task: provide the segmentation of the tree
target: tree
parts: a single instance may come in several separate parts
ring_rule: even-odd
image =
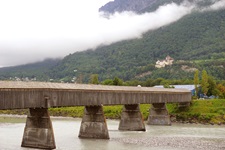
[[[122,86],[123,84],[123,80],[118,78],[119,77],[115,77],[113,81],[113,85],[115,85]]]
[[[105,85],[113,85],[113,80],[111,79],[107,79],[103,81],[102,84]]]
[[[90,78],[90,83],[93,84],[99,84],[98,75],[99,74],[92,74]]]
[[[128,86],[135,86],[142,85],[143,87],[143,82],[141,81],[135,80],[131,80],[129,81],[125,81],[127,82],[123,83],[123,85]]]
[[[152,87],[153,86],[152,81],[153,83],[153,79],[146,79],[148,80],[144,82],[144,86],[148,87]]]
[[[207,95],[210,96],[212,95],[217,96],[219,93],[219,91],[218,91],[216,83],[212,76],[209,76],[208,79],[209,86]]]
[[[199,91],[198,87],[199,83],[199,70],[196,70],[194,75],[194,79],[195,91],[195,96],[197,96]]]
[[[169,83],[166,83],[162,86],[165,88],[175,88],[173,85],[171,85],[173,86],[169,85]]]
[[[158,78],[156,79],[152,82],[152,86],[159,85],[160,85],[163,80],[166,80],[162,78]]]
[[[217,88],[219,92],[219,97],[221,98],[225,98],[225,86],[221,84],[219,84],[218,83]]]
[[[83,76],[84,75],[80,74],[77,79],[76,82],[77,83],[82,84],[83,82]]]
[[[202,73],[202,78],[201,83],[202,91],[204,94],[205,96],[207,94],[209,87],[208,89],[209,85],[208,80],[208,76],[206,70],[203,70]]]

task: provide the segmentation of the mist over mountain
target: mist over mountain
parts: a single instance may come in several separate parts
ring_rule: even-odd
[[[109,2],[100,8],[99,11],[104,12],[107,14],[111,14],[129,11],[135,12],[141,14],[141,13],[152,12],[159,8],[161,5],[161,7],[171,3],[174,3],[179,5],[183,3],[187,5],[194,4],[197,9],[217,9],[222,7],[224,8],[223,4],[224,5],[225,4],[224,0],[115,0],[110,2]]]
[[[116,12],[131,11],[136,12],[140,12],[151,6],[156,3],[157,0],[116,0],[112,1],[103,6],[98,10],[101,11],[108,13],[112,13],[112,14]]]
[[[40,74],[36,75],[31,68],[24,66],[19,69],[8,69],[7,72],[2,68],[0,71],[0,79],[8,79],[12,76],[37,76],[37,79],[46,80],[43,76],[58,81],[70,82],[75,77],[83,82],[88,82],[91,74],[98,74],[100,80],[117,77],[127,80],[137,79],[140,80],[146,80],[147,78],[186,79],[193,79],[194,71],[195,69],[201,70],[205,69],[208,73],[216,78],[216,79],[225,80],[225,39],[225,1],[223,0],[209,0],[205,1],[199,0],[192,3],[184,3],[180,0],[170,0],[144,1],[142,2],[152,2],[151,5],[146,5],[146,8],[137,7],[133,11],[140,13],[155,11],[161,8],[171,8],[171,9],[167,9],[169,13],[172,8],[187,8],[187,13],[176,21],[158,27],[148,31],[142,35],[138,34],[137,38],[133,38],[114,43],[109,45],[103,45],[96,48],[81,52],[76,52],[68,55],[62,60],[49,67],[42,72],[41,68],[37,68]],[[155,66],[156,61],[164,59],[168,55],[175,59],[173,65],[158,69]],[[126,11],[136,6],[136,1],[115,0],[115,1],[108,3],[124,4],[122,11]],[[152,23],[144,23],[140,29],[153,25]],[[106,10],[107,3],[106,5],[100,8],[101,11]],[[124,7],[128,1],[130,2],[128,7]],[[179,6],[188,6],[189,7],[176,7]],[[165,17],[166,18],[171,19],[171,17]],[[26,68],[26,72],[22,71]],[[126,26],[132,25],[131,23]]]
[[[139,38],[141,38],[142,34],[150,30],[154,30],[174,22],[186,15],[191,13],[194,6],[190,5],[170,3],[163,5],[153,12],[144,14],[138,14],[134,12],[130,12],[126,11],[121,13],[116,13],[106,17],[97,9],[110,0],[77,0],[79,1],[69,0],[66,1],[60,0],[36,1],[24,0],[19,1],[15,0],[9,0],[5,1],[0,1],[0,16],[1,20],[0,29],[0,66],[11,66],[39,61],[48,58],[59,58],[78,51],[83,51],[89,49],[94,49],[100,45],[107,45],[124,40]]]

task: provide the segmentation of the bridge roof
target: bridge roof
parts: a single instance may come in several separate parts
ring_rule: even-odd
[[[64,90],[82,90],[101,91],[117,91],[140,92],[157,92],[180,93],[184,92],[185,93],[189,92],[189,90],[183,89],[164,88],[148,87],[144,87],[124,86],[111,86],[103,85],[83,84],[66,83],[62,83],[42,82],[33,82],[13,81],[0,81],[0,90],[5,89],[41,89]]]
[[[33,82],[11,81],[0,81],[0,109],[13,109],[36,108],[61,107],[66,106],[79,106],[102,105],[141,104],[158,103],[191,102],[191,91],[184,89],[169,89],[149,87],[139,87],[117,86],[94,85],[88,84],[81,84],[61,83],[39,82]]]

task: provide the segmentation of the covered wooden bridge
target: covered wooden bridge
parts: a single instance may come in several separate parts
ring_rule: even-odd
[[[59,83],[39,82],[2,81],[0,81],[0,110],[11,109],[29,109],[29,111],[23,137],[22,146],[25,147],[29,147],[49,149],[55,149],[55,144],[54,135],[51,121],[48,112],[48,108],[53,107],[84,106],[85,106],[85,110],[80,129],[79,138],[99,138],[108,139],[109,137],[107,126],[104,115],[102,105],[124,105],[123,111],[121,115],[121,119],[119,129],[120,130],[145,131],[145,127],[139,107],[139,104],[152,104],[152,105],[148,119],[147,124],[160,125],[171,125],[168,112],[165,105],[167,103],[181,103],[183,104],[191,102],[191,92],[184,89],[171,89],[143,87],[108,86],[98,85],[76,84]]]

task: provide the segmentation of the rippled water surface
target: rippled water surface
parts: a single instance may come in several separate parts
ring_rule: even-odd
[[[225,150],[225,126],[200,125],[192,124],[174,124],[171,126],[152,126],[146,125],[147,132],[136,132],[118,131],[119,120],[107,120],[108,129],[109,129],[110,140],[101,140],[79,139],[78,137],[81,119],[67,118],[53,118],[52,120],[54,131],[57,150],[178,150],[182,149],[191,150],[201,149],[208,150],[208,149],[217,150],[218,149]],[[22,140],[23,132],[25,125],[25,118],[6,117],[0,116],[0,150],[28,150],[28,148],[24,148],[20,147]]]

